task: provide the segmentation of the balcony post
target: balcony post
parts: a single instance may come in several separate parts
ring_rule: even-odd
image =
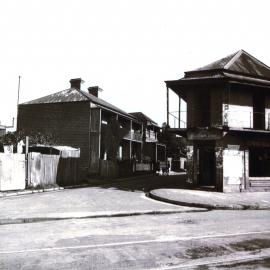
[[[132,157],[132,120],[130,120],[130,141],[129,139],[130,147],[130,154],[129,152],[130,156],[130,161]]]
[[[167,94],[166,92],[167,96],[167,125],[169,125],[169,89],[167,85]]]
[[[179,105],[178,118],[179,122],[178,124],[179,130],[181,127],[181,98],[179,95]]]

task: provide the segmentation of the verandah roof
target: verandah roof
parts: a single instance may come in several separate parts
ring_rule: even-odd
[[[194,70],[185,72],[185,76],[182,78],[177,80],[165,81],[167,86],[178,94],[184,99],[186,98],[186,91],[184,90],[186,85],[213,84],[223,82],[240,83],[244,83],[263,87],[270,88],[270,68],[265,64],[249,54],[243,50],[239,51],[205,66]]]

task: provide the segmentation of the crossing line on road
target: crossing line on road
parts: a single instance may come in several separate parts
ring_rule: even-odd
[[[267,231],[258,231],[238,233],[224,234],[207,235],[201,236],[177,237],[160,239],[147,240],[135,241],[117,242],[113,243],[85,245],[71,246],[55,247],[51,247],[32,249],[15,250],[7,251],[0,251],[0,255],[15,254],[22,253],[39,252],[69,250],[81,249],[102,248],[124,246],[140,244],[163,243],[175,242],[180,241],[184,241],[204,239],[215,238],[229,237],[249,235],[266,234],[270,234],[270,230],[265,230]],[[170,269],[174,269],[172,268],[167,268]]]

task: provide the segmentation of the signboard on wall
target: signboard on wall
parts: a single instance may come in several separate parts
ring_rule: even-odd
[[[237,184],[241,184],[241,178],[243,177],[244,167],[243,151],[239,151],[234,149],[225,149],[223,153],[223,176],[227,178],[228,180],[227,184],[231,184],[233,185]]]
[[[240,145],[230,145],[229,143],[228,148],[230,150],[234,150],[239,151],[240,147]]]

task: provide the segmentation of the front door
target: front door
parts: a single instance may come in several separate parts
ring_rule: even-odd
[[[199,149],[199,173],[198,184],[202,186],[215,186],[215,154],[214,147],[212,146],[200,146]]]

